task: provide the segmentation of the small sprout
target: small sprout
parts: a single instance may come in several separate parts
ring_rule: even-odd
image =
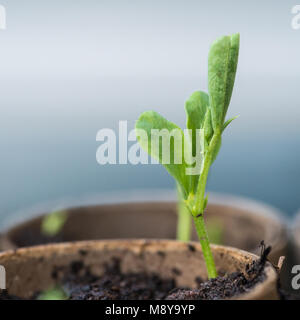
[[[229,36],[224,36],[215,41],[211,46],[208,59],[208,93],[201,91],[194,92],[186,102],[185,107],[187,122],[188,135],[175,124],[169,121],[154,111],[143,112],[136,123],[136,135],[141,146],[145,150],[154,158],[159,161],[176,181],[179,191],[180,204],[184,203],[194,221],[203,252],[209,278],[218,277],[204,221],[204,211],[207,205],[208,197],[205,193],[207,180],[210,169],[220,150],[222,133],[236,117],[225,120],[232,94],[236,74],[239,50],[239,33]],[[185,216],[179,217],[178,238],[184,240],[189,236],[190,220]],[[165,131],[169,134],[167,143],[162,135]],[[200,159],[201,165],[199,166],[195,163],[194,159]],[[168,153],[166,158],[164,146],[168,146]],[[180,207],[180,214],[186,214],[185,210]],[[190,151],[185,153],[186,149]]]
[[[37,298],[39,300],[67,300],[68,298],[67,294],[65,292],[61,287],[57,286],[56,287],[46,290],[39,294]]]
[[[41,225],[41,233],[46,236],[51,237],[55,236],[56,235],[61,231],[67,220],[67,216],[68,216],[66,211],[54,211],[52,212],[46,216],[44,218]]]

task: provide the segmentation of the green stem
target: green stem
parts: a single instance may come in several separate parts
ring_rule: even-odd
[[[214,260],[210,246],[210,245],[205,225],[203,215],[196,217],[194,216],[195,227],[199,238],[202,249],[203,254],[207,270],[208,275],[208,279],[215,278],[218,276],[216,269]]]
[[[184,241],[190,241],[191,233],[191,219],[192,217],[190,212],[183,201],[179,198],[178,207],[178,213],[177,232],[177,240]]]
[[[213,278],[217,277],[217,273],[209,241],[204,221],[203,215],[205,207],[205,192],[207,180],[208,175],[210,167],[213,161],[213,156],[216,151],[219,142],[221,137],[221,132],[215,132],[210,143],[204,159],[203,169],[200,176],[196,193],[195,198],[195,203],[191,210],[194,220],[196,229],[200,242],[202,249],[203,254],[207,269],[208,278]]]
[[[203,169],[201,173],[199,178],[198,185],[196,193],[196,201],[192,211],[196,213],[196,214],[203,213],[204,208],[205,194],[207,179],[211,164],[212,164],[213,159],[213,155],[217,148],[219,142],[221,138],[221,133],[215,133],[212,138],[209,146],[207,151],[205,155]]]

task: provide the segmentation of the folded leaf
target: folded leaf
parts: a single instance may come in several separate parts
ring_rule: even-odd
[[[233,34],[235,35],[222,37],[214,42],[210,49],[208,61],[208,76],[209,96],[212,113],[212,123],[214,129],[218,128],[221,132],[230,101],[234,84],[238,60],[239,48],[239,34]]]
[[[205,116],[204,125],[205,138],[207,143],[209,144],[214,132],[213,131],[211,115],[211,110],[212,109],[208,108]]]
[[[177,125],[167,120],[157,113],[153,111],[149,111],[143,113],[137,121],[135,126],[137,139],[144,150],[155,159],[159,161],[176,180],[180,186],[184,197],[187,197],[189,190],[189,176],[186,175],[186,166],[184,160],[184,133]],[[142,130],[147,134],[140,134],[140,130]],[[169,157],[169,163],[166,163],[168,159]],[[163,134],[164,138],[161,138]]]
[[[199,134],[199,130],[204,127],[205,116],[209,105],[209,98],[208,94],[202,91],[195,91],[189,98],[185,103],[185,107],[187,119],[187,129],[191,129],[190,136],[190,142],[192,146],[192,153],[195,157],[197,149],[201,150],[200,145],[198,149],[197,147],[197,141],[201,142],[201,138],[197,138],[197,134]],[[190,185],[191,185],[190,189],[196,191],[199,178],[199,175],[190,175]]]
[[[207,93],[200,91],[195,91],[189,98],[185,103],[185,107],[187,118],[187,128],[193,130],[202,128],[203,126],[204,121],[207,108],[209,105],[209,97]]]

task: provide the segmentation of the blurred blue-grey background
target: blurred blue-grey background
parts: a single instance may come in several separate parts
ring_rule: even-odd
[[[14,213],[40,203],[104,192],[116,192],[152,188],[169,189],[173,187],[173,181],[159,165],[140,166],[122,165],[100,166],[96,161],[96,151],[99,145],[96,141],[96,132],[102,128],[118,128],[118,120],[129,120],[130,130],[140,113],[147,109],[154,109],[183,127],[185,122],[184,101],[196,89],[207,89],[207,56],[210,43],[220,35],[241,32],[240,58],[236,83],[228,116],[241,115],[224,135],[223,147],[210,175],[209,190],[247,196],[273,204],[291,217],[300,204],[300,31],[291,27],[293,0],[264,1],[136,0],[26,0],[0,0],[7,10],[7,29],[0,31],[1,154],[0,179],[0,225]]]

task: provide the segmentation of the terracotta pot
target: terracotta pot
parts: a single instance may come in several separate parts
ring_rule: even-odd
[[[38,291],[45,290],[56,284],[51,274],[54,267],[68,267],[72,261],[82,261],[95,275],[101,275],[103,271],[103,265],[111,261],[112,257],[120,258],[122,272],[134,271],[156,272],[162,277],[175,277],[177,285],[192,288],[196,286],[195,277],[206,278],[206,271],[200,245],[193,242],[193,251],[187,243],[169,240],[104,240],[102,241],[91,241],[46,245],[19,249],[15,251],[7,251],[0,254],[0,264],[6,268],[7,280],[7,289],[10,294],[25,298],[30,297]],[[228,247],[212,245],[217,269],[227,273],[238,271],[245,272],[246,265],[259,258],[244,251]],[[257,284],[247,292],[234,297],[234,299],[278,299],[277,286],[277,274],[271,264],[267,262],[264,269],[266,277],[262,282]],[[174,267],[182,272],[174,274]]]
[[[148,202],[144,203],[132,203],[97,205],[67,209],[68,219],[60,235],[53,239],[40,236],[40,227],[43,216],[32,219],[8,229],[3,235],[2,242],[2,249],[13,249],[20,247],[42,244],[49,242],[54,242],[88,240],[135,238],[158,239],[175,239],[177,219],[175,202]],[[273,249],[269,258],[276,265],[279,257],[286,254],[287,240],[286,229],[275,209],[269,207],[256,202],[237,197],[221,196],[212,196],[205,215],[208,226],[213,226],[216,222],[223,227],[220,244],[235,247],[258,254],[260,241],[264,240],[267,245],[272,245]],[[199,241],[193,226],[192,240]]]

